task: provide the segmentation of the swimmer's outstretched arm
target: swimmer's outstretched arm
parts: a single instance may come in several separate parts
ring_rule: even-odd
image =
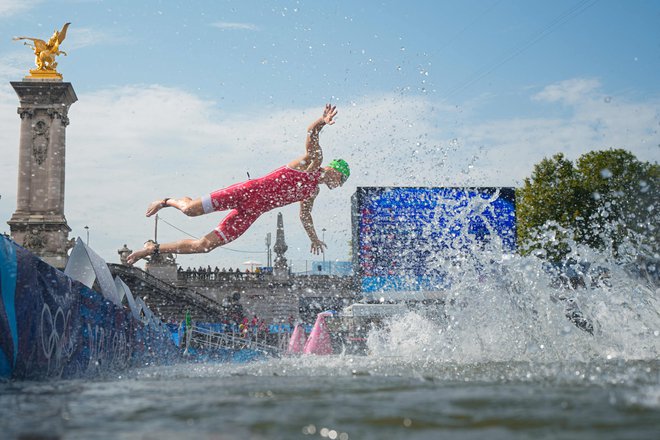
[[[323,155],[321,147],[319,143],[319,136],[320,132],[325,125],[331,125],[335,123],[333,119],[337,113],[336,107],[326,103],[322,116],[316,120],[307,128],[306,148],[306,154],[302,157],[290,163],[289,166],[298,169],[306,171],[313,171],[317,169],[321,166],[323,159]]]
[[[311,197],[301,202],[300,217],[303,226],[311,241],[311,252],[317,255],[324,252],[324,248],[328,246],[320,240],[317,235],[315,230],[311,213],[315,197]]]

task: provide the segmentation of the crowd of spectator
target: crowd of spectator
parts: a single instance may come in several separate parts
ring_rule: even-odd
[[[238,334],[243,337],[250,338],[264,339],[269,330],[265,320],[259,319],[257,315],[253,315],[251,319],[245,315],[243,307],[240,302],[240,292],[234,292],[233,294],[224,298],[222,302],[223,316],[220,323],[223,328]]]
[[[184,270],[181,266],[177,270],[177,278],[180,280],[197,281],[195,280],[204,281],[226,280],[237,279],[257,279],[262,277],[266,274],[271,272],[265,268],[257,267],[252,270],[248,269],[241,271],[239,267],[235,269],[231,268],[227,269],[224,267],[221,269],[216,266],[215,268],[211,268],[211,266],[204,267],[200,266],[199,268],[188,268]]]

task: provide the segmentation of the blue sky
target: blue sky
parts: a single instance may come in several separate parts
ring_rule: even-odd
[[[73,85],[80,100],[71,107],[67,138],[66,215],[74,235],[85,236],[84,225],[90,226],[90,243],[107,261],[117,261],[116,250],[125,243],[134,249],[153,235],[153,221],[142,216],[149,201],[167,196],[198,196],[246,178],[263,175],[303,153],[305,126],[318,115],[326,101],[339,106],[337,124],[324,130],[322,138],[326,159],[342,156],[352,164],[353,176],[342,190],[320,192],[314,211],[317,230],[326,229],[327,260],[347,260],[350,235],[350,197],[356,186],[519,185],[540,159],[562,151],[571,159],[593,149],[626,148],[642,160],[656,161],[660,155],[660,1],[527,1],[505,0],[463,1],[280,1],[58,1],[0,0],[0,215],[4,225],[15,209],[19,119],[16,113],[18,101],[8,82],[20,80],[34,64],[32,52],[11,38],[24,35],[46,39],[67,20],[72,23],[62,47],[70,56],[58,58],[59,70]],[[208,255],[178,257],[182,265],[240,266],[244,260],[264,260],[264,234],[275,231],[276,211],[262,216],[241,239]],[[313,258],[295,206],[283,208],[290,258],[297,271]],[[191,219],[171,210],[161,213],[164,219],[194,236],[204,235],[222,219],[219,214]],[[159,229],[159,241],[178,239],[182,233],[164,224]]]

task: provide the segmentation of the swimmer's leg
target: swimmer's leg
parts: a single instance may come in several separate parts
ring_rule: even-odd
[[[146,212],[146,216],[149,217],[154,215],[161,209],[167,207],[175,207],[188,216],[198,216],[205,213],[202,203],[202,198],[192,199],[189,196],[177,199],[169,198],[152,202],[149,206]]]
[[[240,211],[235,209],[230,212],[214,230],[203,237],[198,239],[184,239],[174,242],[159,244],[149,241],[145,244],[143,249],[135,251],[128,256],[127,260],[127,264],[132,265],[139,260],[157,252],[163,253],[182,254],[207,253],[216,248],[232,241],[241,236],[254,222],[261,214],[261,212],[255,211]]]
[[[262,213],[256,210],[243,210],[233,209],[220,223],[213,231],[224,244],[228,243],[235,240],[248,230],[248,229]]]
[[[127,264],[132,265],[139,260],[157,252],[161,253],[184,254],[207,253],[225,243],[214,231],[210,233],[198,239],[184,239],[174,242],[157,244],[152,241],[145,243],[144,248],[136,251],[130,254],[127,259]]]
[[[146,216],[149,217],[155,214],[161,209],[165,207],[175,207],[188,216],[197,216],[216,211],[223,211],[238,208],[241,201],[246,200],[250,195],[250,188],[246,187],[246,182],[242,182],[213,192],[202,197],[194,199],[187,197],[177,199],[169,198],[152,202],[147,209]]]

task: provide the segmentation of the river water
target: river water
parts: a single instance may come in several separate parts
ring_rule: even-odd
[[[3,438],[130,439],[263,439],[326,438],[337,439],[536,438],[653,439],[660,433],[660,366],[657,360],[635,361],[614,360],[583,363],[543,363],[497,362],[465,365],[428,360],[414,362],[393,358],[332,356],[327,358],[282,359],[243,365],[198,364],[137,369],[124,376],[92,381],[20,382],[0,385]]]
[[[181,439],[436,439],[441,438],[488,439],[655,439],[660,438],[660,290],[655,283],[608,257],[582,249],[571,257],[591,262],[591,270],[582,265],[584,283],[576,288],[558,282],[538,258],[484,253],[482,261],[438,261],[445,267],[453,267],[457,276],[448,290],[444,308],[422,308],[394,318],[368,333],[367,355],[341,355],[289,357],[244,363],[207,363],[148,366],[93,380],[0,383],[0,438],[40,439]],[[590,325],[579,328],[565,316],[577,309]]]

